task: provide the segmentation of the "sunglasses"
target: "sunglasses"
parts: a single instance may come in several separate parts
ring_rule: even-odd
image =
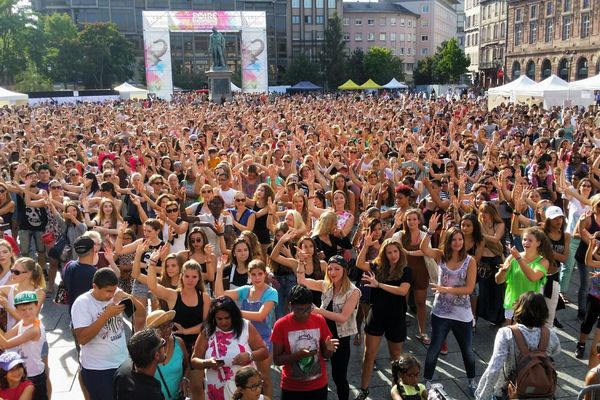
[[[291,162],[291,160],[283,160],[284,163],[290,164]]]
[[[80,176],[80,174],[78,173],[70,173],[69,175],[73,177],[78,176]]]
[[[172,213],[180,211],[177,209],[179,208],[173,208],[169,209],[166,209],[167,214],[168,213]]]
[[[4,189],[0,189],[0,194],[3,194],[7,192],[8,191]]]
[[[190,243],[202,243],[203,241],[203,239],[201,238],[191,238],[190,241]]]
[[[150,184],[154,185],[161,185],[165,184],[161,181],[155,181]]]
[[[51,190],[59,190],[63,188],[60,186],[51,186],[51,188],[50,186]]]
[[[245,198],[241,199],[243,198],[237,198],[233,200],[236,202],[245,202],[246,200]]]
[[[10,271],[13,275],[18,276],[22,274],[24,274],[30,271],[22,271],[14,269],[10,269]]]
[[[201,193],[204,194],[208,194],[212,193],[212,190],[202,190]]]

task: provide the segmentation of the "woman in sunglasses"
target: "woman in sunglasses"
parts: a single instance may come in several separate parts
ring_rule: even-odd
[[[245,206],[247,201],[245,193],[239,191],[234,194],[234,207],[226,211],[223,215],[231,215],[234,228],[234,232],[238,235],[244,230],[253,231],[256,219],[256,213],[252,210]]]
[[[167,238],[171,246],[171,252],[177,253],[186,250],[186,235],[190,224],[181,218],[180,213],[179,204],[175,201],[167,201],[162,209],[158,210],[158,219],[163,222],[162,235],[163,238]]]

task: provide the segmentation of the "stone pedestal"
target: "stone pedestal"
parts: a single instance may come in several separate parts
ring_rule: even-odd
[[[205,72],[208,79],[209,91],[209,100],[215,103],[222,104],[223,102],[232,98],[231,89],[231,78],[232,72],[226,68],[212,68]]]

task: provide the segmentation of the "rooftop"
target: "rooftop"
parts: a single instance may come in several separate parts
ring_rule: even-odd
[[[343,2],[343,13],[350,12],[362,12],[385,13],[398,13],[411,15],[419,17],[419,14],[414,13],[410,11],[403,6],[399,4],[393,3],[388,3],[380,2],[382,3],[368,2]]]

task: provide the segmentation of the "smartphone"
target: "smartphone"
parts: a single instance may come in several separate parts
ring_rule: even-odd
[[[133,315],[134,309],[134,307],[132,299],[128,298],[124,298],[117,304],[122,305],[126,306],[125,307],[124,312],[127,316],[131,317],[129,316]]]

